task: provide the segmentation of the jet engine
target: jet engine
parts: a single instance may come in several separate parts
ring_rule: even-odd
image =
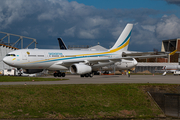
[[[70,71],[73,75],[74,73],[77,74],[83,74],[90,73],[92,70],[91,66],[90,66],[83,64],[74,64],[70,66]]]
[[[122,61],[120,62],[115,63],[117,71],[118,70],[127,70],[132,68],[136,66],[137,65],[137,61],[133,58],[131,59],[122,59]]]

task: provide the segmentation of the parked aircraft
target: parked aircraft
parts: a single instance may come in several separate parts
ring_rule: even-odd
[[[167,73],[180,74],[180,65],[166,65],[168,66],[163,66],[162,71],[164,71],[163,75],[166,75]]]
[[[102,51],[72,50],[63,50],[41,49],[24,49],[18,50],[8,53],[6,57],[3,58],[3,62],[9,65],[17,68],[30,69],[40,69],[55,70],[59,70],[59,71],[58,73],[54,73],[54,76],[63,77],[65,76],[65,73],[60,71],[68,70],[73,74],[77,74],[81,75],[90,76],[92,77],[92,71],[100,67],[111,65],[117,62],[122,59],[139,58],[160,57],[167,57],[167,55],[166,54],[158,55],[153,55],[135,56],[133,55],[142,54],[135,52],[127,51],[131,35],[133,24],[127,24],[125,28],[112,48],[106,51]]]

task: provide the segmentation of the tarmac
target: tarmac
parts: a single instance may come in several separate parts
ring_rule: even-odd
[[[57,84],[114,84],[119,83],[117,84],[124,83],[151,83],[168,84],[180,84],[180,76],[169,75],[165,76],[159,75],[132,75],[129,77],[126,75],[94,75],[91,79],[90,77],[86,78],[86,77],[83,78],[78,75],[66,75],[66,77],[62,77],[62,79],[65,78],[69,80],[57,81],[43,81],[35,82],[37,81],[27,82],[0,82],[0,85],[45,85],[50,84],[48,85]],[[55,78],[52,76],[45,76],[47,77],[42,77],[45,78]]]

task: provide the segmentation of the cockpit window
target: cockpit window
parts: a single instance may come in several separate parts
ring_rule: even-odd
[[[17,56],[14,54],[8,54],[5,56]]]

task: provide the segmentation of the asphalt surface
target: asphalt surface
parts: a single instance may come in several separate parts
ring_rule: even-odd
[[[66,78],[70,80],[56,81],[42,81],[38,82],[34,81],[30,82],[0,82],[0,85],[37,85],[54,84],[102,84],[119,83],[161,83],[168,84],[180,84],[180,76],[169,75],[165,76],[159,75],[132,75],[129,77],[125,75],[96,75],[91,78],[90,77],[86,78],[82,78],[78,75],[66,75],[65,79]],[[52,76],[48,76],[44,78],[55,78]]]

